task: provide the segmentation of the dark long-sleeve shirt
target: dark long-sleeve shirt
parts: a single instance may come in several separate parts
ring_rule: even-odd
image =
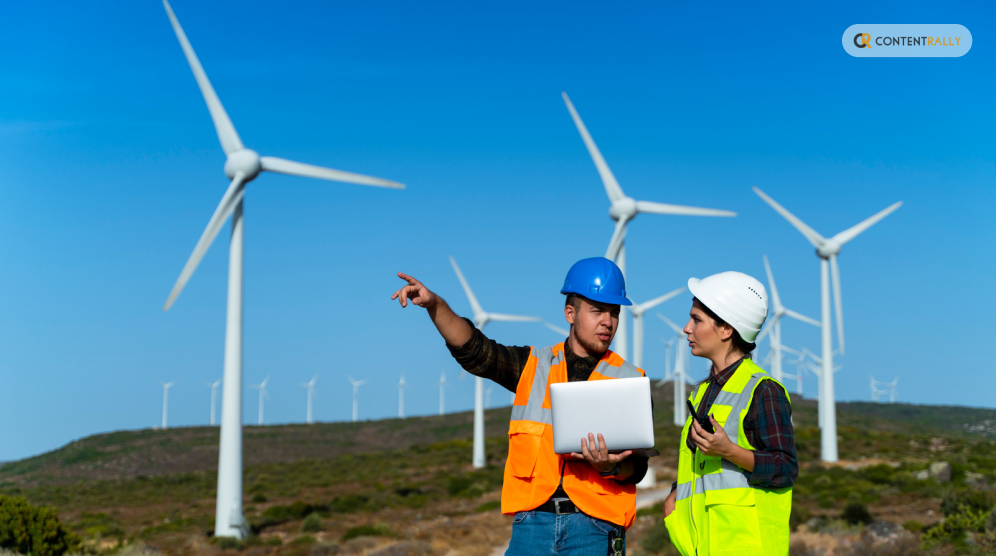
[[[512,392],[516,391],[520,376],[528,360],[531,348],[527,346],[505,346],[488,338],[479,330],[475,328],[471,338],[462,346],[447,346],[455,360],[468,372],[474,375],[491,380]],[[568,381],[586,381],[601,359],[602,354],[581,357],[573,353],[565,340],[565,361],[567,369]],[[634,466],[634,474],[619,482],[625,484],[636,484],[642,480],[648,469],[648,457],[631,456]],[[560,495],[560,488],[555,496]],[[470,320],[464,319],[472,326]]]
[[[793,430],[791,405],[782,387],[772,380],[763,380],[756,390],[751,405],[744,419],[744,431],[748,442],[756,448],[754,452],[754,468],[749,479],[750,484],[766,488],[780,488],[792,486],[797,478],[799,469]],[[733,375],[743,360],[742,359],[708,379],[709,385],[695,412],[701,417],[709,415],[712,405],[722,388]],[[687,446],[694,452],[696,448],[689,435]]]

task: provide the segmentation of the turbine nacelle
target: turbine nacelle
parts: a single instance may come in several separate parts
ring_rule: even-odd
[[[612,203],[609,210],[609,215],[613,220],[618,221],[621,219],[630,220],[636,216],[638,212],[637,204],[636,200],[630,197],[624,197]]]
[[[228,155],[227,159],[224,166],[224,172],[229,179],[234,179],[237,173],[242,173],[244,182],[250,181],[257,177],[262,170],[261,158],[257,152],[251,149],[244,148],[235,151]]]
[[[820,258],[825,259],[838,255],[842,247],[841,243],[831,238],[821,243],[816,249],[816,253]]]

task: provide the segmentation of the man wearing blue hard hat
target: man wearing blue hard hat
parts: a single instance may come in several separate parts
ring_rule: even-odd
[[[400,272],[397,276],[409,283],[393,294],[403,308],[410,302],[425,309],[454,357],[469,373],[492,380],[515,394],[509,430],[509,453],[505,468],[502,496],[502,513],[514,516],[512,537],[507,555],[536,554],[569,555],[619,553],[625,552],[625,531],[635,521],[635,486],[647,472],[647,458],[627,452],[609,453],[603,436],[590,434],[582,443],[582,453],[557,455],[554,450],[547,392],[551,383],[642,377],[645,373],[608,349],[618,326],[620,306],[633,304],[626,296],[624,277],[617,265],[604,257],[579,260],[569,270],[560,293],[566,294],[564,315],[571,328],[566,341],[546,348],[505,346],[485,337],[470,321],[455,314],[445,301],[416,279]]]

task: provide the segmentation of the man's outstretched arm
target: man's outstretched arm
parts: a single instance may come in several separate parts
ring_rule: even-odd
[[[395,292],[392,296],[392,300],[397,299],[403,308],[407,306],[409,302],[426,309],[431,320],[447,344],[454,346],[463,346],[471,339],[474,329],[467,321],[456,315],[444,300],[432,292],[416,279],[399,271],[398,277],[405,280],[408,284]]]

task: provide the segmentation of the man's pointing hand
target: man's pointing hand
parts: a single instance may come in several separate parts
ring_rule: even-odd
[[[414,277],[399,272],[398,277],[409,283],[395,292],[392,296],[391,300],[398,299],[402,307],[407,307],[408,301],[418,306],[428,309],[436,305],[439,298]]]

